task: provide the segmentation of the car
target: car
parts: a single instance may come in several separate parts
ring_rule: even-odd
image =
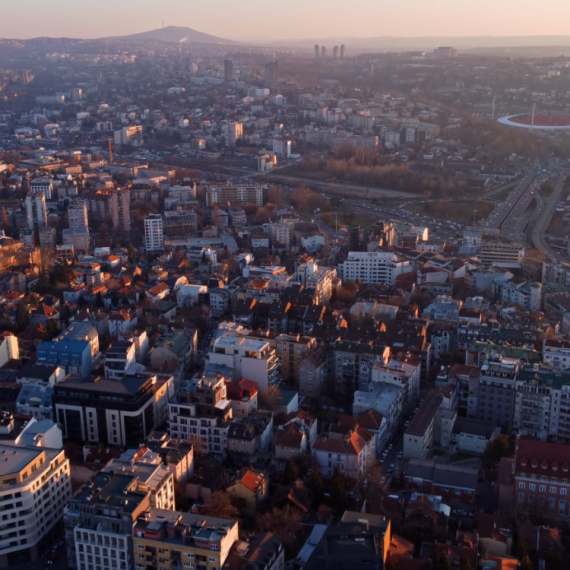
[[[399,460],[403,459],[403,453],[401,450],[399,453],[398,451],[397,457]]]

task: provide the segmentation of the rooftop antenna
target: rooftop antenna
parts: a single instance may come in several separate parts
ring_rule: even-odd
[[[496,94],[493,98],[492,105],[492,122],[494,122],[495,116],[495,106]]]

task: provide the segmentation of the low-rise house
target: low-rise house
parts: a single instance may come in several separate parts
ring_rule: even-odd
[[[247,516],[254,516],[259,506],[267,499],[269,482],[266,473],[262,471],[249,468],[243,468],[237,473],[235,481],[227,490],[232,498]]]

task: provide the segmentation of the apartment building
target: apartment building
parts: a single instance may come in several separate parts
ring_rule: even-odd
[[[569,502],[570,478],[570,446],[558,443],[552,443],[521,438],[517,438],[514,462],[513,478],[514,482],[514,503],[517,508],[542,513],[547,517],[566,518],[570,516]]]
[[[477,410],[476,419],[492,422],[496,425],[508,430],[512,429],[515,388],[515,381],[520,368],[519,360],[503,357],[488,360],[481,368],[476,394],[471,395],[477,399]]]
[[[71,499],[64,520],[68,553],[68,565],[75,570],[130,570],[136,566],[133,556],[132,535],[133,526],[138,517],[150,508],[150,489],[142,490],[136,475],[122,473],[100,472],[79,489]]]
[[[81,200],[77,200],[68,206],[68,214],[69,228],[74,230],[79,229],[83,229],[88,227],[88,214],[87,205],[86,201]]]
[[[163,229],[164,235],[168,238],[178,238],[196,235],[198,226],[197,215],[193,210],[188,210],[177,209],[173,210],[164,211]]]
[[[105,378],[112,380],[121,380],[126,375],[128,370],[136,361],[136,351],[135,344],[132,340],[116,341],[110,346],[105,355]]]
[[[171,437],[192,443],[198,453],[211,453],[226,456],[228,442],[228,428],[233,415],[231,403],[227,396],[226,379],[220,375],[205,375],[198,379],[194,378],[178,389],[174,397],[169,401],[169,432]]]
[[[30,185],[32,194],[36,194],[43,193],[47,200],[51,200],[53,193],[53,182],[51,176],[42,176],[31,181]]]
[[[235,146],[237,142],[243,138],[243,124],[238,122],[228,122],[222,126],[222,130],[224,138],[225,145],[231,147]]]
[[[298,335],[281,334],[276,337],[276,353],[281,362],[281,378],[298,383],[300,378],[300,367],[303,359],[309,351],[317,349],[317,338]]]
[[[143,129],[142,125],[132,125],[121,128],[123,129],[114,132],[114,141],[116,145],[128,145],[139,146],[143,144]]]
[[[281,364],[275,350],[268,341],[244,337],[237,337],[223,336],[215,340],[208,356],[209,363],[220,366],[225,366],[233,370],[234,379],[245,378],[256,382],[260,391],[266,390],[268,386],[276,384],[280,377],[280,370]]]
[[[521,263],[524,256],[525,250],[521,244],[506,239],[495,237],[485,236],[481,242],[479,257],[481,261],[484,265],[492,265],[495,263]]]
[[[412,266],[409,260],[400,258],[392,252],[381,251],[371,252],[366,252],[350,251],[346,260],[338,265],[338,269],[339,277],[344,281],[361,281],[366,284],[374,284],[383,283],[394,285],[398,276],[412,272]]]
[[[211,207],[215,204],[225,204],[229,202],[234,205],[238,203],[253,203],[257,206],[263,206],[264,202],[264,187],[259,185],[228,186],[216,186],[205,188],[205,202],[207,207]]]
[[[131,220],[130,205],[131,201],[130,190],[126,188],[117,188],[112,190],[109,206],[111,212],[113,223],[113,229],[124,232],[129,232],[131,228]]]
[[[32,230],[36,229],[38,230],[47,228],[47,216],[46,199],[44,193],[41,192],[36,194],[28,194],[26,198],[26,209],[28,228]]]
[[[20,563],[35,561],[43,555],[47,546],[50,533],[61,519],[71,496],[70,464],[63,450],[39,446],[37,441],[29,441],[29,445],[0,444],[0,510],[2,519],[0,537],[0,567],[7,568]],[[4,414],[0,419],[0,423],[5,430],[14,419]]]
[[[150,508],[135,519],[132,533],[133,537],[134,569],[159,568],[166,570],[187,569],[206,570],[221,570],[224,566],[232,548],[238,539],[238,521],[161,509]]]
[[[403,450],[404,458],[409,459],[426,459],[432,456],[434,441],[434,432],[437,413],[443,400],[443,394],[437,389],[430,392],[414,417],[408,428],[405,431],[403,437]]]
[[[327,304],[332,295],[333,287],[337,279],[337,273],[336,269],[328,267],[320,267],[314,260],[306,263],[301,263],[297,268],[296,275],[300,282],[306,289],[314,291],[313,298],[313,304]]]
[[[147,253],[156,253],[164,251],[164,242],[163,219],[161,214],[151,214],[145,217],[144,221],[145,243],[145,249]]]
[[[542,362],[550,366],[556,370],[566,370],[570,368],[570,341],[564,340],[544,339],[543,343]]]

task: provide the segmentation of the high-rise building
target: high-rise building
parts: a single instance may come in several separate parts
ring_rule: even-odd
[[[319,44],[315,44],[314,49],[314,56],[317,60],[319,58],[320,50]]]
[[[246,203],[250,202],[254,203],[258,206],[263,206],[264,202],[264,190],[263,186],[257,185],[245,186],[221,186],[209,187],[205,189],[205,202],[207,207],[211,207],[215,204],[225,204]]]
[[[125,232],[130,231],[131,227],[130,202],[130,190],[126,188],[119,188],[112,191],[111,200],[111,207],[113,223],[113,229]]]
[[[333,49],[333,57],[335,60],[338,59],[338,54],[339,50],[338,46],[334,46]]]
[[[85,201],[81,200],[77,200],[68,207],[69,229],[85,229],[88,225],[88,218],[87,205]]]
[[[116,145],[128,145],[139,146],[143,144],[143,127],[140,125],[131,125],[122,128],[122,130],[116,131],[114,133],[114,141]]]
[[[224,79],[225,83],[229,83],[233,78],[233,64],[232,60],[228,59],[224,59]]]
[[[345,46],[343,43],[340,47],[340,58],[343,59],[344,59],[345,55]]]
[[[324,58],[326,57],[326,48],[327,47],[323,46],[321,48],[321,57]]]
[[[163,220],[161,214],[151,214],[145,218],[144,222],[145,236],[145,248],[147,253],[163,252],[164,248]]]
[[[235,146],[236,142],[243,138],[243,124],[238,122],[227,122],[223,127],[223,132],[226,146]]]
[[[164,229],[163,227],[164,235],[168,238],[173,238],[186,237],[196,235],[197,231],[197,214],[193,210],[187,209],[177,209],[164,212]]]
[[[42,191],[34,194],[31,193],[27,195],[26,200],[27,221],[29,229],[39,230],[47,227],[47,213],[45,195]]]
[[[30,81],[29,76],[28,70],[24,69],[22,70],[20,70],[20,79],[23,85],[28,85]]]
[[[265,82],[268,87],[275,88],[278,86],[278,61],[273,61],[265,64]]]
[[[360,251],[360,225],[351,225],[348,230],[349,242],[349,251]]]
[[[49,534],[61,520],[65,509],[71,496],[70,464],[62,448],[61,431],[52,421],[46,419],[39,421],[31,420],[17,438],[8,440],[0,445],[0,500],[2,516],[0,539],[0,568],[8,568],[23,562],[32,562],[38,560],[46,550]],[[2,418],[3,430],[14,429],[14,418],[5,414]]]

